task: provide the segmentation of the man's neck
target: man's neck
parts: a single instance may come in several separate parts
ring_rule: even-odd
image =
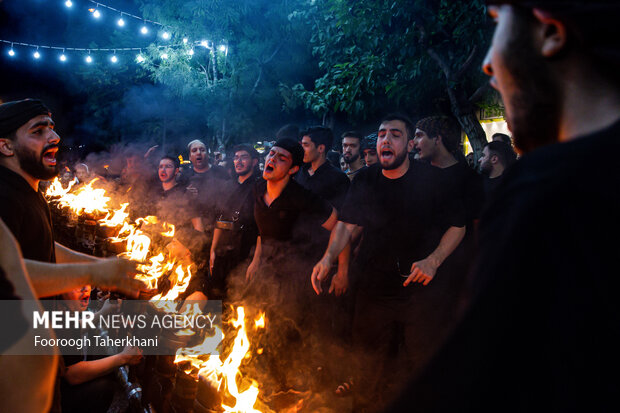
[[[504,167],[500,165],[495,165],[491,170],[489,174],[489,178],[492,179],[496,178],[502,175],[504,171]]]
[[[310,175],[313,175],[318,169],[320,167],[326,162],[326,158],[321,156],[312,162],[310,167],[308,171]]]
[[[198,168],[194,167],[194,172],[197,173],[203,173],[207,172],[210,168],[210,164],[207,163],[205,167],[201,169],[196,169]]]
[[[347,164],[348,166],[349,172],[354,172],[360,169],[364,166],[362,161],[361,158],[358,158],[357,160],[351,163]]]
[[[382,168],[382,172],[385,177],[389,179],[397,179],[403,176],[408,170],[410,165],[410,161],[408,155],[400,166],[395,169],[387,170]]]
[[[288,174],[286,177],[278,181],[267,180],[267,188],[264,198],[265,201],[268,206],[279,197],[286,186],[289,183],[290,177]]]
[[[15,162],[4,162],[0,163],[3,166],[19,175],[31,186],[34,191],[38,191],[39,184],[40,180],[35,178],[28,174],[20,168],[16,160],[14,156]]]
[[[610,126],[620,119],[620,88],[612,82],[598,75],[596,70],[583,70],[578,72],[571,73],[572,77],[571,82],[565,82],[562,86],[563,99],[562,103],[558,139],[562,142],[588,135]]]
[[[177,184],[176,180],[173,179],[173,180],[165,182],[162,182],[162,187],[164,191],[167,191],[175,187]]]
[[[241,184],[242,184],[248,179],[252,176],[253,172],[251,171],[243,175],[239,175],[238,178],[238,183]]]
[[[431,160],[431,165],[443,169],[450,167],[458,163],[458,162],[454,156],[446,150],[440,150]]]

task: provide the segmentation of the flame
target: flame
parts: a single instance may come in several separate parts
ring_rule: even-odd
[[[108,212],[105,218],[99,221],[100,224],[105,226],[114,227],[120,226],[124,224],[129,215],[129,213],[125,211],[129,204],[130,203],[122,203],[120,209],[112,212]],[[111,218],[110,214],[113,214]]]
[[[62,185],[58,177],[56,177],[52,182],[45,194],[46,197],[62,197],[69,193],[71,189],[75,184],[75,180],[70,181],[66,190]]]
[[[84,213],[96,213],[94,212],[104,213],[108,212],[108,207],[107,205],[110,200],[110,197],[106,196],[105,190],[101,188],[93,188],[92,186],[98,179],[96,178],[88,184],[73,193],[65,193],[60,199],[60,203],[61,207],[68,206],[75,215],[80,215]]]
[[[229,322],[237,330],[230,353],[226,359],[222,362],[219,356],[206,354],[211,351],[217,346],[216,342],[218,335],[208,337],[199,345],[195,347],[179,349],[175,358],[175,363],[189,362],[190,369],[186,369],[186,373],[198,369],[198,375],[204,377],[213,384],[220,392],[224,391],[234,398],[234,405],[229,405],[222,401],[221,406],[225,412],[236,413],[261,413],[254,408],[258,399],[259,391],[258,384],[251,379],[249,386],[244,390],[240,389],[238,383],[242,378],[239,369],[243,361],[251,356],[250,346],[245,319],[245,308],[241,306],[236,308],[237,318]],[[265,322],[264,313],[254,322],[255,328],[264,328]]]

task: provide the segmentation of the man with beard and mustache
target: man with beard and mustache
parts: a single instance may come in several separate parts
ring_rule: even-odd
[[[533,0],[529,1],[490,1],[489,13],[497,25],[483,69],[502,96],[514,142],[523,155],[504,175],[502,183],[480,221],[480,252],[474,281],[475,295],[461,323],[427,370],[409,387],[394,410],[479,412],[489,410],[515,412],[548,411],[564,412],[581,411],[615,412],[620,410],[618,367],[619,327],[617,241],[613,241],[620,232],[620,173],[617,160],[620,144],[620,42],[616,29],[620,14],[619,2],[590,0],[562,1]]]
[[[487,199],[494,193],[499,186],[503,175],[507,168],[516,162],[516,155],[510,146],[501,141],[491,141],[484,146],[482,155],[479,161],[480,165],[480,170],[484,176],[484,189]]]
[[[259,234],[254,219],[254,202],[253,191],[256,184],[261,178],[258,168],[259,154],[254,148],[248,145],[238,145],[232,150],[234,170],[237,177],[234,190],[226,202],[223,213],[219,217],[215,224],[213,240],[210,252],[210,263],[211,275],[207,282],[208,296],[213,299],[220,299],[225,295],[226,281],[229,273],[239,264],[248,258],[251,249],[254,245]]]
[[[317,294],[321,291],[320,281],[326,276],[334,260],[359,228],[363,230],[361,244],[351,270],[352,278],[357,280],[357,293],[353,326],[353,339],[360,359],[355,384],[358,388],[355,393],[357,408],[377,409],[385,405],[385,400],[393,389],[405,380],[404,375],[418,370],[432,351],[435,338],[427,334],[424,327],[431,316],[416,310],[417,301],[434,289],[434,278],[437,270],[463,239],[465,219],[457,213],[447,214],[443,211],[452,210],[438,190],[438,170],[426,163],[410,159],[408,155],[414,144],[414,126],[405,115],[387,115],[382,121],[378,131],[377,150],[380,162],[358,173],[353,182],[324,256],[314,267],[311,278]],[[406,355],[391,359],[391,348],[400,333],[403,337],[400,345]]]
[[[135,271],[134,263],[116,258],[101,259],[71,250],[54,241],[50,211],[42,194],[39,190],[39,181],[53,179],[58,173],[56,156],[60,139],[56,133],[49,109],[40,100],[27,99],[0,104],[0,217],[15,237],[23,254],[28,279],[38,297],[47,297],[67,292],[85,285],[92,285],[120,291],[131,296],[137,296],[140,290],[145,288],[143,283],[130,277]],[[46,379],[40,387],[32,390],[37,399],[50,394],[52,381]],[[12,363],[21,363],[21,367],[32,364],[22,358],[2,356],[5,369]],[[60,411],[59,387],[56,381],[54,400],[50,411]],[[6,390],[6,380],[0,380],[0,390]],[[36,384],[41,382],[40,377],[36,377],[29,381]],[[44,374],[42,370],[35,369],[32,374]],[[49,407],[50,399],[43,401]],[[18,385],[27,386],[26,382]]]
[[[0,104],[0,216],[16,238],[19,244],[37,294],[43,297],[56,295],[87,284],[116,289],[136,296],[143,283],[127,276],[136,266],[128,261],[115,258],[101,259],[71,250],[54,241],[50,212],[42,193],[38,191],[39,181],[51,179],[58,175],[56,156],[60,140],[56,133],[49,109],[39,100],[27,99]]]
[[[345,172],[351,181],[355,176],[364,166],[361,156],[361,147],[362,135],[355,131],[344,132],[342,136],[342,141],[343,159],[347,167]]]

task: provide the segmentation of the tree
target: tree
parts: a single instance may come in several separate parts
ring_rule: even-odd
[[[319,59],[318,66],[323,74],[315,80],[313,89],[309,90],[300,83],[291,87],[294,94],[307,108],[324,117],[337,112],[347,113],[351,122],[359,122],[367,117],[385,114],[386,109],[401,108],[417,116],[431,112],[449,111],[456,117],[467,134],[478,158],[486,138],[476,116],[476,102],[482,100],[489,93],[488,82],[480,72],[480,63],[487,46],[491,29],[484,11],[484,2],[480,0],[465,2],[422,0],[318,0],[299,17],[312,22],[313,53]],[[290,100],[292,107],[296,101]]]

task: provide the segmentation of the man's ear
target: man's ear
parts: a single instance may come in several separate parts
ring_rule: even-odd
[[[414,148],[415,144],[414,139],[409,139],[407,143],[407,152],[412,152]]]
[[[322,144],[321,144],[317,146],[317,149],[319,153],[326,153],[326,145]],[[322,150],[321,148],[322,146]]]
[[[533,8],[533,14],[540,24],[539,25],[537,36],[540,41],[540,52],[543,57],[552,57],[558,54],[565,48],[567,41],[567,34],[566,27],[564,23],[552,17],[550,13],[544,10]]]
[[[492,164],[496,164],[499,163],[499,157],[496,155],[491,155],[490,160],[490,161]]]
[[[14,144],[11,140],[6,138],[2,138],[1,140],[0,138],[0,153],[5,156],[9,157],[14,155]]]
[[[258,159],[253,159],[252,164],[252,168],[255,168],[258,164]]]
[[[298,172],[299,168],[299,166],[292,166],[289,170],[288,174],[291,175],[293,175]]]

